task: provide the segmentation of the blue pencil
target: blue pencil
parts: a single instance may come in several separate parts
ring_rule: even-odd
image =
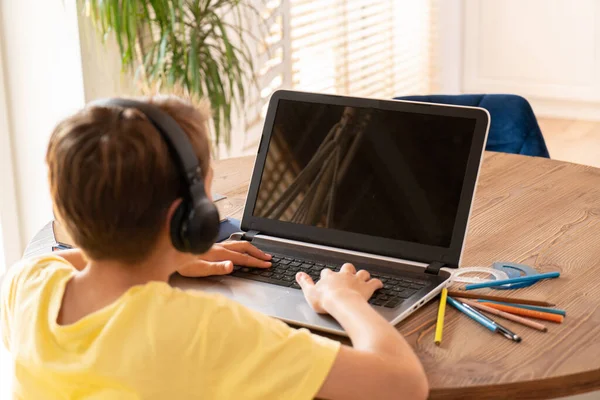
[[[470,284],[465,286],[465,290],[469,290],[499,286],[507,284],[527,282],[535,282],[539,280],[545,279],[556,278],[560,276],[560,272],[548,272],[550,273],[545,273],[514,278],[502,280],[496,280],[480,283],[474,284]]]
[[[484,300],[476,300],[479,302],[491,303],[504,305],[527,309],[531,310],[538,311],[566,316],[566,311],[561,309],[550,308],[542,307],[527,305],[511,303],[502,302],[498,301]]]
[[[463,306],[463,304],[450,297],[447,297],[447,302],[462,312],[494,333],[497,332],[497,326],[487,318],[482,318],[481,316],[467,308]]]

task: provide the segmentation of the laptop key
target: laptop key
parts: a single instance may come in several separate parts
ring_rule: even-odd
[[[282,265],[287,265],[291,263],[292,262],[287,259],[283,259],[285,260],[282,260],[278,263]]]
[[[379,300],[375,300],[372,304],[376,306],[381,306],[386,302]]]
[[[301,262],[293,261],[295,262],[291,262],[289,265],[293,267],[297,267],[301,265]]]
[[[284,275],[282,279],[282,280],[287,282],[291,282],[295,281],[295,276],[288,275]]]
[[[304,263],[300,265],[299,268],[306,271],[307,270],[309,270],[313,268],[311,265]]]
[[[394,308],[398,306],[400,304],[401,300],[402,299],[397,298],[393,298],[383,305],[385,306],[383,307],[390,308]]]
[[[294,261],[294,258],[290,257],[284,257],[285,260]]]
[[[296,289],[301,289],[301,288],[297,282],[295,282],[289,287]]]
[[[274,274],[272,272],[268,271],[267,272],[263,272],[259,275],[266,277],[270,277]]]

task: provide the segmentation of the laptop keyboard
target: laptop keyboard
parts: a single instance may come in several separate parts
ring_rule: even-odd
[[[272,267],[267,269],[261,268],[253,268],[238,266],[234,266],[233,276],[272,284],[297,289],[301,289],[294,278],[298,272],[304,272],[311,276],[316,283],[319,280],[321,271],[326,267],[334,271],[340,271],[341,265],[326,264],[310,260],[273,254],[272,263]],[[390,308],[394,308],[421,289],[426,286],[427,282],[422,280],[403,278],[374,273],[370,276],[381,280],[385,284],[383,288],[376,291],[369,301],[370,304]]]

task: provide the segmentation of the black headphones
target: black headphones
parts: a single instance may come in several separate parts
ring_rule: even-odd
[[[215,242],[219,231],[219,216],[217,208],[208,198],[206,194],[200,166],[192,145],[186,134],[172,117],[152,104],[126,99],[112,98],[93,101],[89,106],[132,108],[143,113],[159,132],[174,154],[175,162],[187,185],[188,189],[181,203],[176,210],[170,222],[170,235],[173,246],[180,251],[196,254],[206,253]]]

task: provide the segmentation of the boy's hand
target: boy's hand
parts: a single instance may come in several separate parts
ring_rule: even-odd
[[[316,285],[310,276],[300,271],[296,276],[296,280],[301,287],[308,302],[317,313],[328,313],[326,305],[332,301],[336,301],[346,296],[361,296],[366,301],[373,295],[374,291],[383,287],[383,283],[378,279],[371,279],[369,273],[365,270],[356,271],[355,267],[351,264],[343,264],[340,272],[336,273],[329,269],[323,269],[321,272],[321,278]]]
[[[201,255],[195,257],[193,261],[182,266],[177,270],[181,275],[191,277],[200,277],[230,274],[233,270],[233,265],[262,268],[267,268],[271,267],[271,255],[265,253],[248,242],[242,241],[227,241],[213,245],[209,251]]]

